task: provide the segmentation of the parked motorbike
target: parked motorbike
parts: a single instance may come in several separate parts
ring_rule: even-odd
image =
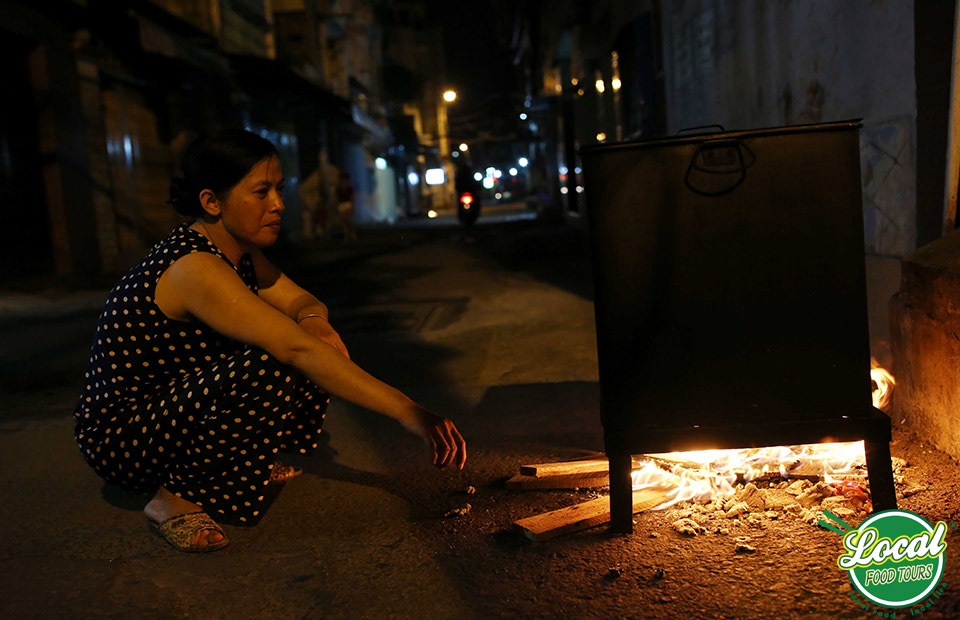
[[[457,216],[460,222],[465,226],[469,227],[476,221],[480,214],[480,204],[470,192],[464,192],[459,196]]]

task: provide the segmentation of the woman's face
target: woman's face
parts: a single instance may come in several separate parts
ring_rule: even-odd
[[[284,210],[283,195],[284,181],[279,160],[275,155],[253,166],[247,174],[231,191],[221,206],[222,225],[240,245],[266,247],[276,242],[280,229],[281,216]]]

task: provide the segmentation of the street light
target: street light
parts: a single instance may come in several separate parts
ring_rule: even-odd
[[[465,143],[461,143],[459,146],[459,150],[462,152],[467,152],[468,150],[468,145]]]
[[[619,95],[621,84],[619,66],[619,54],[614,50],[611,54],[611,65],[612,75],[611,84],[613,91],[614,121],[615,123],[615,136],[617,141],[622,140],[622,130],[620,104]]]
[[[605,110],[606,104],[604,96],[605,88],[605,84],[601,70],[595,70],[595,85],[599,100],[598,117],[598,123],[601,128],[605,128]],[[602,131],[596,135],[598,142],[604,142],[606,138],[605,134]]]
[[[448,125],[447,106],[456,100],[458,94],[454,91],[449,89],[442,93],[442,101],[437,107],[439,142],[439,151],[441,155],[441,162],[442,170],[446,172],[444,181],[438,183],[443,185],[442,196],[443,202],[449,202],[453,201],[455,192],[445,180],[453,178],[454,167],[450,157],[450,152],[448,138]]]

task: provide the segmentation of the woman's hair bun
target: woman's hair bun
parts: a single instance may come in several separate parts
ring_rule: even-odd
[[[171,180],[170,189],[170,197],[167,202],[172,205],[175,210],[181,215],[190,216],[195,214],[195,209],[190,205],[188,200],[186,183],[184,179],[180,177],[175,177]]]

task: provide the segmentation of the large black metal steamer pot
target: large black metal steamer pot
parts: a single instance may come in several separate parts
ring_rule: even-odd
[[[859,153],[859,120],[833,123],[743,131],[724,131],[586,147],[581,150],[593,266],[601,396],[601,416],[610,466],[612,526],[615,531],[632,531],[631,454],[714,448],[737,448],[864,440],[874,509],[896,508],[889,449],[890,418],[872,406]]]

